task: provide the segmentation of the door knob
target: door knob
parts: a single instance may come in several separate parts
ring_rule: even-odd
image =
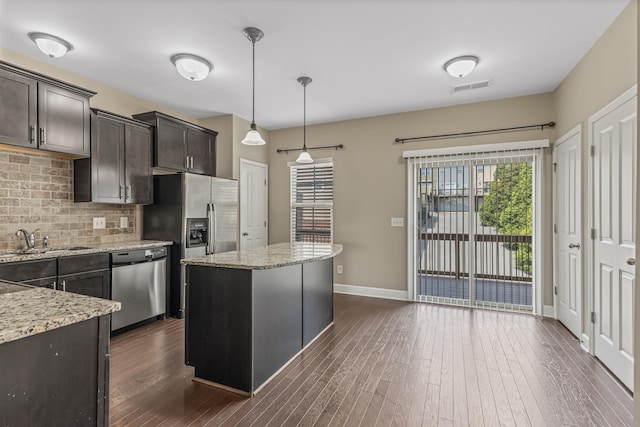
[[[628,258],[626,262],[627,262],[628,265],[633,266],[634,266],[636,262],[635,258]]]
[[[567,246],[570,248],[573,248],[580,249],[581,246],[580,243],[571,243]]]
[[[249,236],[249,233],[248,232],[244,232],[243,231],[242,236]]]

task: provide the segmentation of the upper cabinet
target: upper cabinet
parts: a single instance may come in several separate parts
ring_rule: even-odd
[[[90,137],[89,98],[96,94],[93,92],[0,62],[0,125],[0,143],[67,154],[81,158],[90,156]]]
[[[159,168],[215,176],[216,152],[216,140],[217,132],[181,120],[155,111],[133,115],[133,118],[146,122],[155,126],[154,150],[153,165]]]
[[[74,201],[79,202],[89,201],[107,203],[122,203],[149,204],[153,203],[152,152],[152,130],[149,124],[100,110],[94,109],[91,115],[91,158],[74,161]]]

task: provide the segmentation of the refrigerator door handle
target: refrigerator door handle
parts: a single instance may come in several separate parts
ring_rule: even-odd
[[[217,238],[216,234],[217,217],[215,204],[211,203],[210,206],[210,213],[211,211],[209,228],[210,232],[209,237],[209,249],[211,254],[215,253],[215,243]]]
[[[205,254],[208,255],[212,252],[210,252],[211,238],[211,218],[212,214],[210,209],[211,205],[211,204],[207,203],[207,240],[205,250]]]

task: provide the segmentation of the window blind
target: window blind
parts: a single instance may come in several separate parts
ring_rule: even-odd
[[[299,165],[291,166],[290,172],[291,176],[291,242],[333,243],[333,194],[334,190],[333,179],[333,162],[300,166]]]

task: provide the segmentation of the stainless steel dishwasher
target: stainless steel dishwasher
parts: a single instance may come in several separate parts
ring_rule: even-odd
[[[165,246],[161,248],[131,250],[112,253],[112,300],[121,302],[121,310],[112,314],[111,330],[119,329],[150,318],[164,314],[166,310],[166,262],[167,250]]]

